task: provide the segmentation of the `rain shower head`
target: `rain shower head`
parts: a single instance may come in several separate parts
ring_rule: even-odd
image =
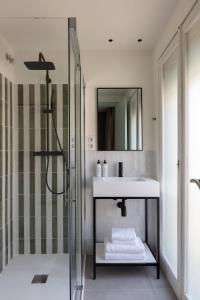
[[[29,70],[55,70],[55,65],[51,62],[43,61],[45,62],[41,61],[28,61],[24,62],[24,63]]]
[[[47,61],[45,59],[42,53],[40,51],[39,56],[39,60],[37,61],[28,61],[24,62],[25,66],[30,70],[44,70],[48,71],[51,70],[55,70],[55,66],[53,62]]]

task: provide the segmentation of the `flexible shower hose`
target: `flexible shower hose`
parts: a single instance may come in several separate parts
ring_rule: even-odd
[[[67,179],[68,177],[68,173],[69,171],[67,165],[67,160],[64,154],[63,148],[62,148],[61,144],[57,130],[55,122],[55,120],[53,112],[53,106],[51,103],[52,114],[51,112],[52,118],[52,122],[56,137],[57,142],[59,146],[60,150],[62,154],[63,160],[65,165],[66,173]],[[50,157],[49,156],[47,152],[47,159],[46,172],[45,177],[46,185],[48,189],[52,194],[57,195],[62,195],[64,194],[67,189],[68,191],[69,186],[69,182],[67,182],[66,190],[64,187],[64,190],[60,192],[54,191],[50,186],[48,182],[49,164]],[[51,99],[53,95],[53,89],[52,92]],[[47,130],[47,135],[49,132],[49,130]]]

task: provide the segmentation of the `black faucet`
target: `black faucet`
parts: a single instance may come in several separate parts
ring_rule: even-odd
[[[119,162],[118,165],[118,177],[123,177],[123,162]]]

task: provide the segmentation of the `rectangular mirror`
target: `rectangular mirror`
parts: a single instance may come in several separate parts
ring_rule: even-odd
[[[97,88],[97,116],[98,138],[98,151],[139,151],[143,150],[143,135],[142,102],[142,88]]]

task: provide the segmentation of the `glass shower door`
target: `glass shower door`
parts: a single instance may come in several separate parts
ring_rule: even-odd
[[[76,22],[75,18],[70,18],[68,22],[68,38],[69,60],[69,157],[70,179],[69,204],[69,225],[70,233],[69,237],[70,253],[70,262],[71,284],[71,299],[80,299],[82,284],[82,238],[81,231],[82,233],[81,214],[82,207],[81,198],[81,79],[80,58],[76,28]]]

